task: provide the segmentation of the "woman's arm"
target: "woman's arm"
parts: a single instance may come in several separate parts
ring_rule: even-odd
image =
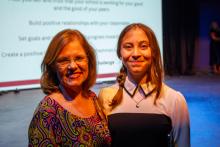
[[[179,92],[177,92],[177,96],[174,107],[172,120],[173,130],[172,129],[173,133],[174,141],[175,146],[182,147],[190,147],[190,121],[188,109],[186,101],[183,95]]]
[[[54,127],[53,127],[55,123],[55,117],[54,113],[48,110],[43,108],[42,105],[39,105],[35,112],[33,117],[30,123],[28,133],[28,146],[31,147],[36,147],[43,146],[54,145],[56,144],[55,141]]]

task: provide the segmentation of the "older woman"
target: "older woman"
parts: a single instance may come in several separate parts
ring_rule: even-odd
[[[190,138],[189,115],[187,105],[184,96],[179,92],[166,85],[163,81],[163,71],[160,50],[155,35],[151,29],[144,24],[134,23],[124,28],[119,37],[117,48],[117,54],[123,65],[117,78],[117,83],[109,87],[106,87],[100,90],[99,97],[99,101],[108,119],[109,129],[112,136],[112,146],[133,146],[166,147],[171,146],[186,147],[190,147]]]
[[[81,33],[77,30],[66,29],[60,32],[53,38],[48,48],[42,63],[41,65],[43,73],[41,79],[41,86],[43,91],[46,95],[40,103],[35,111],[34,115],[30,124],[28,133],[29,141],[29,146],[104,146],[109,146],[111,142],[111,138],[105,122],[105,118],[97,102],[97,98],[94,92],[89,90],[96,80],[96,60],[94,50]]]

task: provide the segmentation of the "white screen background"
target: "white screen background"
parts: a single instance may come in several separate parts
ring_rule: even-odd
[[[0,65],[1,69],[0,74],[0,91],[18,89],[24,89],[40,87],[39,82],[41,74],[40,65],[48,45],[53,36],[60,31],[68,28],[77,29],[83,33],[96,51],[98,66],[98,77],[97,82],[107,81],[116,79],[115,78],[114,74],[118,72],[121,66],[121,64],[116,55],[116,48],[118,36],[122,29],[127,25],[134,22],[140,22],[145,24],[152,28],[156,35],[161,49],[162,49],[162,7],[161,0],[2,0],[0,3],[0,17],[1,21],[0,34],[0,39],[1,43],[0,50]]]

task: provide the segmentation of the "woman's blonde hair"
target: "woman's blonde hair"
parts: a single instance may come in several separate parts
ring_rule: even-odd
[[[41,86],[42,89],[45,94],[51,94],[52,92],[59,91],[59,82],[54,66],[55,68],[55,62],[59,54],[64,47],[71,42],[77,40],[80,42],[86,53],[88,58],[89,68],[89,73],[87,78],[83,83],[82,85],[84,94],[88,92],[89,88],[90,88],[95,84],[96,80],[97,71],[96,70],[96,59],[95,52],[93,48],[88,42],[84,36],[80,31],[76,30],[69,29],[65,29],[56,34],[50,43],[47,49],[46,53],[42,62],[41,65],[42,74],[40,82]]]

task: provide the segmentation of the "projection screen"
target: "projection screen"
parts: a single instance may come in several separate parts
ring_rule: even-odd
[[[1,20],[0,35],[1,44],[0,49],[0,65],[1,69],[0,76],[0,91],[1,91],[36,88],[40,87],[39,82],[41,74],[40,64],[50,41],[55,34],[60,31],[68,28],[80,30],[86,37],[96,51],[98,71],[98,77],[97,82],[115,80],[115,77],[121,66],[121,64],[116,55],[116,47],[118,36],[122,29],[127,25],[134,22],[141,22],[151,27],[154,31],[157,37],[161,50],[162,48],[162,4],[161,0],[2,0],[0,3],[0,18]]]

